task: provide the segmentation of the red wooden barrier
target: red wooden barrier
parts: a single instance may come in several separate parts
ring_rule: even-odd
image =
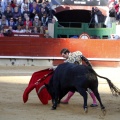
[[[71,52],[78,50],[79,50],[88,58],[113,58],[120,59],[120,40],[107,40],[91,39],[87,40],[83,39],[75,39],[69,38],[71,39],[65,38],[56,39],[48,38],[44,38],[26,37],[3,37],[5,38],[0,38],[0,56],[36,56],[49,57],[47,56],[54,57],[60,57],[60,51],[62,48],[66,48],[70,49]],[[97,61],[91,61],[94,66],[120,66],[120,62],[118,61],[119,62]],[[55,60],[54,63],[54,64],[58,64],[59,62]]]

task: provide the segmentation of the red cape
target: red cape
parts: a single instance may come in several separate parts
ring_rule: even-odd
[[[33,73],[28,85],[23,94],[23,100],[25,104],[28,100],[29,94],[35,87],[36,91],[36,94],[37,92],[38,93],[39,88],[46,83],[47,84],[52,76],[53,74],[53,70],[47,69],[39,71]],[[40,101],[44,104],[48,104],[48,101],[51,100],[51,97],[46,89],[43,89],[40,93],[39,95],[37,93],[39,100],[40,98]],[[38,80],[38,82],[40,83],[36,84]]]

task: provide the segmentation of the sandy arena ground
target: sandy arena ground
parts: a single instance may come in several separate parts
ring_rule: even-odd
[[[22,98],[23,93],[28,83],[33,72],[37,71],[44,68],[44,67],[23,67],[16,67],[12,66],[14,67],[0,67],[0,120],[98,120],[102,119],[107,120],[120,120],[120,95],[119,97],[115,97],[112,95],[106,80],[102,79],[99,79],[99,92],[101,96],[102,101],[105,106],[107,111],[106,116],[103,116],[102,112],[101,111],[100,106],[93,108],[89,107],[87,115],[86,113],[85,115],[83,108],[82,109],[83,104],[83,100],[81,96],[77,93],[72,97],[68,105],[66,105],[60,104],[57,110],[50,110],[52,105],[50,100],[48,105],[42,105],[38,98],[37,97],[35,90],[34,90],[30,93],[28,102],[24,104]],[[94,67],[95,71],[99,74],[103,76],[108,77],[116,86],[120,88],[120,68],[110,68],[112,67],[105,68],[101,67],[103,68]],[[92,102],[91,98],[88,94],[88,107]]]

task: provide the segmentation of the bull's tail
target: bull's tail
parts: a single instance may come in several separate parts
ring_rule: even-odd
[[[108,78],[101,76],[96,73],[97,76],[101,78],[106,79],[111,91],[113,95],[117,96],[120,95],[120,89],[114,85],[111,81],[111,80],[108,79]]]
[[[91,69],[95,74],[96,75],[101,78],[106,79],[111,91],[114,96],[116,96],[120,95],[120,89],[114,85],[111,81],[112,80],[110,80],[106,77],[101,76],[96,73],[93,69]]]

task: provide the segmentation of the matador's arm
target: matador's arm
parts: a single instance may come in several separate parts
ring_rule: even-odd
[[[80,54],[81,59],[89,66],[92,67],[91,63],[89,61],[85,56],[81,55]]]

